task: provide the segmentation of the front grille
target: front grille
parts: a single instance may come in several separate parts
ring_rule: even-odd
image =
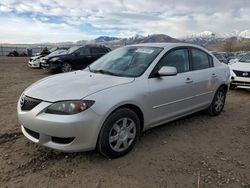
[[[235,76],[242,77],[250,77],[250,72],[244,71],[233,70],[233,72],[237,75]]]
[[[39,139],[40,135],[40,134],[25,127],[24,126],[25,131],[31,136],[37,139]]]
[[[42,100],[31,98],[27,96],[25,96],[25,97],[21,99],[20,103],[21,107],[21,110],[26,111],[31,110],[36,106],[42,102]]]
[[[61,138],[63,137],[56,137],[52,136],[51,139],[53,142],[61,144],[68,144],[72,142],[75,138],[73,137]]]

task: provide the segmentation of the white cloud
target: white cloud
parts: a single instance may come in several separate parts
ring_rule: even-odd
[[[0,4],[0,12],[5,12],[3,13],[11,12],[13,10],[7,6],[3,5]]]
[[[111,33],[116,35],[125,37],[135,34],[142,34],[163,33],[175,37],[179,37],[187,35],[194,32],[198,32],[206,30],[210,30],[217,33],[225,33],[230,34],[235,33],[235,30],[242,31],[250,28],[250,24],[249,20],[250,14],[250,5],[249,0],[239,0],[235,1],[219,0],[202,1],[198,0],[139,0],[93,0],[89,1],[85,0],[24,0],[20,1],[16,0],[1,0],[0,5],[0,13],[11,14],[0,17],[1,40],[5,40],[2,30],[11,36],[5,36],[8,38],[16,38],[19,42],[23,37],[27,42],[29,37],[31,41],[35,41],[32,32],[26,33],[20,33],[18,29],[14,30],[15,26],[25,25],[26,30],[36,32],[36,35],[43,36],[39,39],[47,41],[50,40],[81,40],[90,37],[95,37],[96,33]],[[89,30],[85,32],[78,29],[85,24],[93,25],[93,31]],[[14,22],[13,28],[9,26],[11,22],[7,22],[5,17],[7,16],[7,20],[15,18],[21,23]],[[32,13],[31,18],[23,17],[17,14],[24,14],[26,13]],[[51,16],[60,19],[60,22],[54,22]],[[37,22],[31,19],[41,20]],[[59,32],[58,26],[61,30]],[[11,32],[6,31],[9,29]]]
[[[31,20],[26,20],[22,18],[18,18],[12,17],[4,18],[0,17],[0,31],[1,29],[0,42],[3,43],[30,43],[49,42],[72,41],[76,41],[80,39],[90,39],[94,36],[82,32],[77,29],[66,24],[62,24],[44,23],[40,21],[35,19]]]

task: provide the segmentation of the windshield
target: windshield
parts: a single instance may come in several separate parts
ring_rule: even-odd
[[[80,48],[79,46],[76,46],[69,48],[67,53],[70,54],[74,52],[75,51]]]
[[[49,56],[54,56],[62,54],[64,54],[68,51],[65,49],[60,49],[58,50],[57,50],[49,54]]]
[[[241,57],[239,61],[242,62],[250,63],[250,54],[248,54],[244,55],[242,58]]]
[[[51,52],[53,52],[57,50],[57,48],[55,47],[48,50]]]
[[[117,49],[105,55],[90,65],[90,71],[104,74],[108,74],[112,75],[130,77],[137,77],[143,74],[144,72],[156,57],[162,50],[162,48],[154,47],[132,46],[130,47],[125,47]]]

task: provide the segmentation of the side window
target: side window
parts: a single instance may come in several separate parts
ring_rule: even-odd
[[[188,50],[186,49],[179,49],[171,52],[161,59],[160,62],[161,67],[164,66],[169,66],[176,67],[178,73],[186,72],[189,71],[189,63]]]
[[[206,53],[198,49],[194,49],[190,50],[192,51],[192,58],[193,66],[193,70],[199,70],[208,68],[212,66],[213,65],[212,58],[210,58],[210,56]]]
[[[91,48],[91,53],[94,54],[98,54],[102,53],[101,49],[97,48]]]
[[[99,50],[100,53],[105,53],[106,52],[105,49],[101,48]]]
[[[80,55],[86,55],[90,54],[89,48],[87,47],[82,47],[80,50]]]

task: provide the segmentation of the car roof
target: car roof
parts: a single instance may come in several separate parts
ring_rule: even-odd
[[[87,44],[85,45],[79,45],[71,46],[70,48],[74,47],[78,48],[87,47],[102,48],[106,48],[105,49],[109,48],[103,45]]]
[[[178,47],[183,46],[187,46],[196,47],[200,48],[200,46],[192,44],[186,43],[139,43],[141,44],[127,45],[130,46],[140,46],[153,47],[168,48]]]

